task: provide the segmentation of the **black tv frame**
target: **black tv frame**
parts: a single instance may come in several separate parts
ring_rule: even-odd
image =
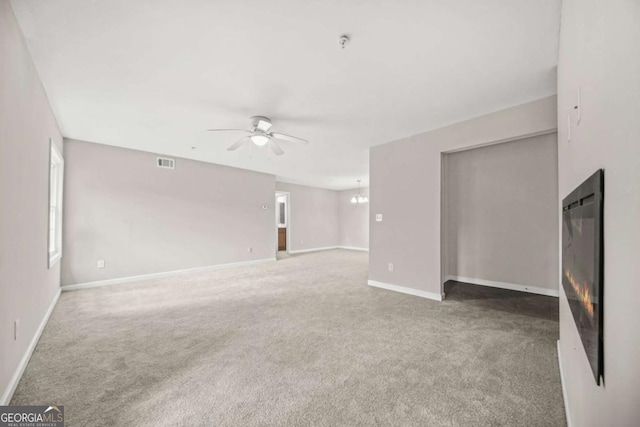
[[[580,316],[578,304],[569,301],[569,305],[588,360],[593,372],[597,386],[604,380],[604,341],[603,337],[604,303],[604,237],[603,233],[604,223],[604,169],[599,169],[566,197],[562,201],[562,220],[563,224],[562,231],[562,284],[568,300],[575,299],[576,294],[571,285],[565,273],[565,262],[569,263],[565,256],[567,241],[565,221],[570,211],[594,203],[594,230],[593,238],[594,242],[593,273],[594,287],[597,291],[597,304],[594,311],[597,324],[597,352],[595,361],[593,354],[589,354],[589,348],[594,346],[589,341],[589,337],[583,332],[578,324]]]

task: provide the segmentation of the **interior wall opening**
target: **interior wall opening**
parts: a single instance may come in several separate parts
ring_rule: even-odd
[[[442,241],[441,260],[444,296],[453,281],[553,296],[558,296],[558,205],[557,133],[546,134],[452,153],[442,153],[441,230]]]

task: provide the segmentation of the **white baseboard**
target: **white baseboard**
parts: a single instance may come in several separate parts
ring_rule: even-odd
[[[367,252],[370,250],[367,248],[356,247],[348,246],[338,246],[338,248],[348,250],[363,251]]]
[[[89,282],[70,285],[62,286],[62,291],[70,291],[119,284],[129,283],[158,278],[167,277],[189,272],[213,270],[225,269],[235,267],[253,265],[277,261],[276,258],[266,258],[268,259],[263,259],[231,263],[200,267],[164,272],[133,276]]]
[[[443,284],[447,281],[451,280],[484,286],[504,289],[518,291],[548,296],[559,297],[559,291],[557,290],[525,285],[494,281],[458,276],[446,276],[443,280]]]
[[[568,397],[565,384],[565,380],[563,371],[560,346],[560,339],[557,342],[557,353],[559,366],[560,376],[562,388],[563,398],[565,411],[567,426],[572,427],[572,419],[570,413],[569,406]]]
[[[328,250],[338,249],[341,247],[339,246],[328,246],[326,247],[319,247],[306,249],[298,250],[291,250],[287,252],[290,254],[295,254],[312,252]]]
[[[298,250],[291,250],[287,252],[290,254],[296,254],[313,252],[329,250],[338,249],[352,250],[361,251],[369,251],[369,248],[365,248],[337,245],[339,246],[334,246],[320,247]]]
[[[442,301],[443,299],[442,294],[429,292],[406,287],[372,280],[368,280],[368,285],[374,287],[380,288],[393,291],[411,295],[438,301]]]
[[[35,349],[44,329],[47,324],[50,317],[61,294],[61,290],[58,289],[35,333],[27,349],[0,399],[0,406],[5,406],[9,404],[24,372]]]

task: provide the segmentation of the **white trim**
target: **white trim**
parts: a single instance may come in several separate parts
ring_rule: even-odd
[[[338,246],[337,248],[346,250],[363,251],[367,252],[370,250],[367,248],[356,247],[348,246]]]
[[[360,251],[364,251],[368,252],[370,250],[367,248],[354,247],[348,246],[344,246],[339,245],[335,246],[332,246],[312,248],[299,250],[293,250],[289,251],[289,254],[296,254],[312,252],[329,250],[338,249],[351,250]]]
[[[559,128],[555,127],[556,128],[552,128],[540,131],[533,132],[526,134],[505,138],[499,140],[491,141],[474,145],[468,146],[463,147],[441,152],[441,154],[449,154],[490,146],[504,143],[517,141],[532,138],[549,134],[557,133]]]
[[[166,277],[177,275],[182,273],[198,271],[215,270],[266,263],[276,261],[276,258],[266,258],[268,259],[263,259],[239,262],[200,267],[178,270],[156,273],[118,278],[81,283],[77,284],[62,286],[62,291],[69,291],[83,289],[106,286],[110,285],[136,282],[150,279]]]
[[[48,268],[52,269],[57,262],[61,259],[62,253],[63,202],[64,180],[64,159],[60,150],[51,136],[49,139],[50,146],[49,169],[48,213],[47,250],[49,258]],[[55,194],[52,194],[52,175],[51,170],[52,166],[56,166],[55,175]],[[51,216],[52,200],[55,200],[55,225],[51,225]],[[51,233],[52,229],[54,233],[54,250],[50,252],[51,240]]]
[[[564,405],[567,425],[568,427],[572,427],[572,419],[570,414],[568,398],[565,382],[564,374],[562,364],[560,345],[560,340],[557,340],[557,352],[558,360],[562,389]]]
[[[539,287],[517,284],[495,281],[465,277],[457,276],[446,276],[443,280],[443,285],[447,280],[452,280],[477,285],[511,290],[536,294],[555,297],[559,297],[559,291],[557,290]]]
[[[49,260],[48,269],[52,269],[59,260],[61,259],[62,255],[60,248],[59,248],[54,252],[49,254]]]
[[[326,247],[321,247],[313,248],[298,250],[291,250],[290,249],[289,254],[295,254],[312,252],[328,250],[339,249],[342,247],[338,246],[328,246]]]
[[[5,406],[9,404],[24,372],[35,349],[45,327],[53,311],[61,293],[61,289],[58,289],[30,343],[25,353],[15,371],[0,400],[0,406]]]
[[[397,292],[411,295],[429,299],[439,301],[443,300],[442,294],[434,293],[401,286],[372,280],[368,280],[367,284],[370,286],[380,288]]]

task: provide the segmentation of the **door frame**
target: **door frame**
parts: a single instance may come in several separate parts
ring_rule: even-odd
[[[278,247],[278,215],[277,198],[284,195],[286,198],[286,209],[285,213],[286,219],[286,227],[285,225],[286,233],[286,253],[289,254],[291,250],[291,201],[290,192],[285,191],[281,191],[275,190],[275,199],[274,220],[276,239],[276,254],[279,252]]]

